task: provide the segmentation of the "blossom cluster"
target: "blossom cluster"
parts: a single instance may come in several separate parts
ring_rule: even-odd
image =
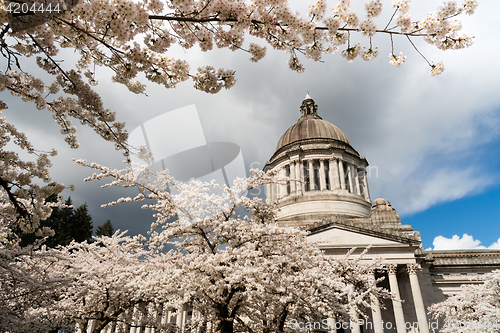
[[[391,66],[392,65],[396,67],[400,67],[405,61],[407,56],[403,56],[402,52],[398,55],[392,54],[389,54]]]
[[[193,78],[197,89],[212,93],[232,86],[234,73],[227,69],[219,79],[201,79],[191,69],[187,62],[166,56],[166,52],[177,43],[187,49],[198,45],[202,51],[209,51],[214,47],[245,50],[244,42],[247,33],[261,39],[273,48],[297,54],[319,61],[324,53],[329,53],[340,45],[347,45],[345,54],[353,55],[347,35],[338,36],[339,31],[359,32],[366,37],[371,37],[376,33],[403,34],[409,37],[424,36],[427,41],[442,49],[454,49],[468,47],[472,41],[471,37],[457,34],[462,27],[456,17],[460,14],[472,14],[477,6],[477,0],[464,0],[460,5],[455,1],[448,1],[442,6],[419,21],[413,21],[409,12],[410,0],[393,0],[395,26],[377,27],[372,18],[380,16],[383,7],[381,0],[370,0],[365,5],[365,19],[353,10],[349,0],[340,0],[330,10],[326,1],[318,0],[310,6],[309,14],[304,17],[292,11],[285,0],[259,1],[228,0],[218,1],[173,1],[145,0],[137,2],[125,0],[107,0],[96,2],[88,0],[83,0],[71,10],[40,26],[10,34],[18,41],[10,47],[22,56],[38,56],[37,64],[48,72],[55,75],[62,74],[65,80],[58,79],[57,85],[68,88],[68,81],[73,81],[62,73],[62,69],[55,61],[60,48],[74,48],[80,55],[77,68],[84,73],[90,83],[95,84],[93,65],[110,67],[114,72],[113,80],[126,86],[134,93],[144,93],[144,85],[136,80],[138,74],[143,73],[148,80],[172,89],[178,83]],[[250,61],[257,61],[265,56],[265,47],[251,42],[246,49],[251,55]],[[303,70],[298,59],[294,59],[289,66],[295,70]],[[77,99],[81,99],[87,94],[93,95],[87,88]],[[72,85],[80,85],[77,79]],[[347,60],[351,61],[353,56],[347,56]],[[51,92],[59,87],[52,86]],[[221,85],[220,79],[227,81]]]
[[[49,170],[51,164],[49,156],[56,156],[56,151],[44,152],[36,150],[28,140],[25,134],[17,130],[15,126],[9,123],[5,117],[0,117],[0,124],[0,275],[0,318],[0,331],[15,332],[20,328],[29,327],[31,322],[38,320],[33,314],[33,309],[39,306],[43,306],[44,301],[52,296],[45,292],[64,285],[66,281],[60,274],[47,272],[47,268],[60,259],[60,253],[53,250],[48,250],[41,245],[43,240],[36,241],[28,246],[20,247],[20,235],[29,234],[34,234],[39,237],[45,237],[53,235],[54,231],[46,227],[40,228],[40,221],[46,219],[52,213],[52,208],[59,204],[45,201],[50,196],[59,194],[65,187],[61,184],[50,184],[46,186],[41,185],[50,183]],[[2,75],[2,84],[9,85],[10,81]],[[1,109],[7,108],[4,102],[0,102]],[[37,86],[36,80],[32,86]],[[43,87],[38,85],[40,91]],[[42,330],[48,327],[42,326]]]

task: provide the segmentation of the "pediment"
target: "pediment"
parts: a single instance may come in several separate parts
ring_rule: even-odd
[[[332,227],[315,232],[309,235],[308,238],[312,241],[324,246],[357,247],[365,247],[369,245],[376,247],[382,246],[383,247],[389,247],[394,246],[398,247],[403,246],[407,247],[409,245],[405,242],[399,241],[389,236],[385,237],[384,235],[370,234],[370,231],[362,232],[350,230],[336,226],[332,226]]]

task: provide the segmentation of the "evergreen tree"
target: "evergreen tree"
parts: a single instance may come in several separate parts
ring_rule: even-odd
[[[40,227],[50,227],[55,233],[55,235],[48,238],[44,244],[52,248],[56,247],[58,245],[68,245],[73,240],[81,242],[91,239],[93,232],[93,227],[92,218],[88,211],[88,205],[85,203],[77,208],[72,207],[73,204],[70,196],[64,203],[67,207],[60,208],[55,206],[50,217],[40,222]],[[22,244],[24,246],[32,243],[36,237],[34,234],[21,234]],[[56,202],[57,197],[54,195],[47,198],[47,202]]]
[[[68,245],[73,239],[77,242],[82,242],[86,240],[90,240],[92,236],[93,232],[93,227],[92,218],[88,211],[88,207],[87,203],[84,203],[75,210],[71,212],[72,214],[66,221],[65,226],[65,230],[62,230],[62,234],[66,237],[60,241],[62,245]]]
[[[107,236],[111,237],[113,235],[114,231],[113,227],[110,220],[108,219],[105,223],[97,227],[96,234],[98,236]]]

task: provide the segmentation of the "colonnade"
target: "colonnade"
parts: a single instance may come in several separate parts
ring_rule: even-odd
[[[417,275],[418,264],[407,264],[406,266],[410,284],[411,293],[417,320],[417,322],[414,322],[405,317],[403,309],[397,276],[397,271],[398,265],[392,264],[386,266],[390,290],[397,298],[392,300],[394,316],[394,322],[383,321],[379,300],[375,298],[371,299],[372,315],[371,322],[366,323],[367,328],[372,329],[374,333],[384,333],[384,330],[396,328],[397,333],[407,333],[412,327],[418,327],[418,332],[423,333],[429,333],[429,324],[427,320],[426,312],[420,287]],[[353,316],[350,325],[351,333],[361,333],[362,329],[357,322],[357,317]],[[333,328],[332,332],[337,332],[336,328]],[[371,278],[375,279],[374,273]]]
[[[146,306],[145,304],[141,303],[136,305],[133,309],[129,310],[129,316],[131,311],[133,316],[132,325],[127,325],[123,323],[110,322],[105,328],[101,330],[101,333],[115,333],[119,332],[138,333],[154,333],[155,331],[154,325],[149,324],[146,322],[153,320],[157,322],[158,326],[162,325],[171,324],[179,328],[179,332],[183,332],[186,325],[194,314],[187,305],[184,306],[176,310],[174,309],[164,310],[162,304]],[[97,324],[96,320],[91,320],[87,329],[87,332],[92,332],[95,328]],[[210,327],[210,322],[206,324]]]
[[[301,180],[303,182],[289,182],[285,185],[277,184],[271,184],[267,189],[267,196],[272,201],[282,198],[288,195],[302,195],[306,192],[311,191],[322,191],[327,190],[342,189],[354,194],[362,196],[365,200],[370,201],[366,175],[366,170],[344,160],[340,157],[326,157],[324,158],[307,158],[291,160],[286,164],[274,169],[275,174],[281,178],[288,177]]]

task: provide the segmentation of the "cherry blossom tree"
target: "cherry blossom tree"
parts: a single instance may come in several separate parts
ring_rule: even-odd
[[[498,270],[481,276],[476,282],[481,282],[483,283],[466,284],[461,286],[461,293],[450,297],[444,301],[433,305],[429,309],[434,318],[444,319],[443,326],[440,331],[445,333],[450,332],[456,333],[463,332],[478,332],[491,333],[499,331],[500,309],[500,271]]]
[[[288,331],[287,323],[292,319],[343,318],[347,320],[353,311],[363,315],[373,297],[390,297],[389,293],[376,286],[372,271],[382,267],[378,260],[364,260],[359,256],[348,255],[340,259],[324,255],[315,244],[308,241],[306,232],[293,228],[280,227],[274,222],[277,210],[277,203],[264,202],[259,198],[248,199],[244,194],[251,189],[273,182],[284,183],[288,180],[279,180],[261,172],[253,171],[253,178],[237,179],[231,188],[193,180],[187,183],[176,181],[166,171],[154,176],[146,167],[115,170],[92,163],[88,165],[83,161],[76,161],[98,171],[86,180],[114,178],[107,186],[136,187],[139,191],[138,196],[121,198],[108,204],[113,205],[134,201],[153,201],[142,208],[155,210],[156,221],[152,225],[148,238],[142,238],[142,245],[149,246],[148,262],[143,269],[133,268],[129,271],[138,276],[141,294],[134,300],[143,304],[161,304],[163,309],[177,309],[188,303],[195,314],[190,323],[192,329],[203,329],[210,322],[222,332],[246,331],[257,332]],[[86,319],[95,319],[104,324],[96,327],[96,333],[109,322],[96,315],[95,310],[102,307],[89,302],[73,301],[76,306],[88,305]],[[143,326],[158,327],[160,322],[150,312],[143,310]],[[84,268],[85,273],[97,270],[92,266],[107,265],[109,273],[114,270],[114,257],[108,264],[105,259]],[[114,281],[106,280],[94,297],[103,303],[108,292],[102,290]],[[164,246],[176,246],[164,254]],[[78,297],[95,298],[86,292]],[[127,318],[118,316],[115,320],[126,322]],[[154,306],[153,313],[158,314],[158,309]],[[80,309],[69,313],[81,313]],[[68,303],[63,308],[72,308]]]
[[[58,288],[65,283],[64,278],[55,273],[50,269],[53,264],[63,258],[57,250],[48,250],[41,246],[43,239],[25,247],[19,245],[20,239],[15,232],[34,233],[40,237],[53,235],[53,231],[48,228],[39,228],[40,221],[48,217],[56,203],[47,202],[45,199],[54,194],[60,193],[65,187],[59,184],[45,187],[38,184],[42,182],[49,182],[49,153],[37,151],[29,142],[24,134],[19,132],[12,124],[8,124],[4,118],[0,118],[0,169],[2,170],[0,180],[1,195],[0,206],[0,277],[0,330],[5,331],[10,331],[25,324],[29,325],[30,319],[25,314],[37,307],[44,306],[51,301],[50,291]],[[23,153],[27,153],[36,157],[35,161],[27,161],[22,159],[16,150],[9,149],[17,149]]]
[[[134,323],[134,307],[155,304],[158,295],[164,294],[161,287],[171,273],[168,265],[152,264],[152,258],[136,237],[125,236],[126,232],[117,231],[113,236],[96,237],[95,241],[90,244],[86,242],[81,243],[73,242],[68,246],[61,249],[66,259],[54,267],[54,271],[59,271],[70,283],[58,290],[58,299],[48,307],[39,309],[39,318],[45,318],[54,326],[65,329],[75,327],[82,332],[87,332],[90,328],[94,332],[99,332],[108,324],[121,326]]]

